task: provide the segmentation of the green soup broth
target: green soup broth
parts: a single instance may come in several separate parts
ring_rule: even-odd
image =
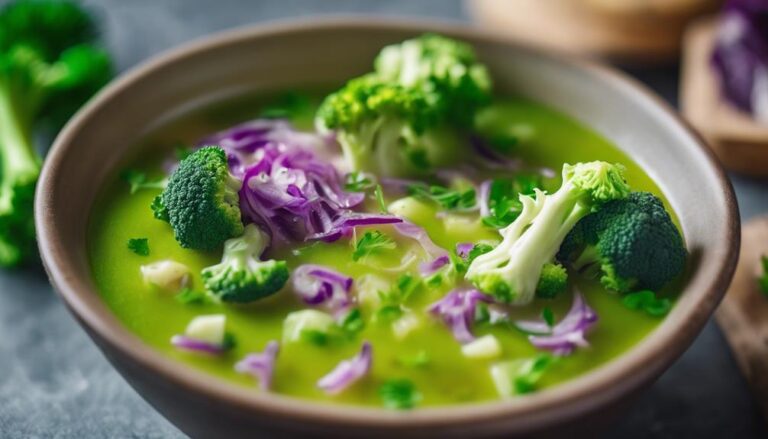
[[[143,282],[139,267],[157,260],[171,259],[187,265],[192,271],[192,288],[202,290],[200,270],[219,261],[221,254],[186,250],[178,245],[168,224],[154,219],[149,205],[159,190],[143,190],[131,195],[127,184],[116,177],[104,190],[92,213],[88,237],[89,252],[93,276],[103,299],[129,330],[160,352],[179,361],[258,391],[253,378],[235,372],[232,365],[248,353],[261,351],[269,340],[282,340],[282,322],[289,312],[306,308],[288,288],[271,297],[248,306],[180,304],[172,295],[154,290]],[[398,377],[412,380],[422,397],[418,406],[433,406],[494,400],[500,398],[489,375],[490,361],[465,358],[446,325],[423,312],[428,304],[440,298],[448,288],[418,288],[408,306],[418,315],[422,325],[403,339],[397,339],[387,323],[370,322],[373,311],[362,305],[366,328],[353,339],[317,345],[309,342],[282,343],[273,381],[273,392],[322,402],[382,406],[378,390],[384,381]],[[496,119],[483,121],[522,139],[515,153],[532,165],[561,169],[563,163],[597,160],[623,163],[627,168],[626,176],[633,189],[661,194],[659,188],[635,163],[603,137],[564,115],[536,103],[511,97],[502,103],[504,110]],[[650,332],[661,320],[623,307],[619,298],[592,281],[579,281],[577,286],[601,319],[589,336],[590,346],[556,362],[544,375],[537,388],[546,388],[588,372],[625,352]],[[210,133],[258,116],[262,100],[247,99],[185,116],[148,136],[141,150],[144,154],[126,165],[143,171],[153,176],[162,176],[161,165],[178,142],[190,144]],[[324,264],[357,279],[369,273],[393,283],[397,277],[386,270],[397,265],[406,252],[413,250],[414,244],[397,236],[388,225],[376,228],[396,240],[397,248],[385,254],[371,256],[360,263],[352,261],[350,239],[343,239],[331,244],[300,245],[268,255],[287,259],[290,268],[306,263]],[[227,315],[227,329],[237,337],[237,347],[219,358],[178,351],[168,342],[172,336],[183,332],[188,322],[197,315],[220,313]],[[498,239],[497,233],[475,221],[460,219],[448,227],[436,219],[437,209],[427,203],[411,220],[424,227],[436,243],[451,251],[458,242]],[[370,375],[339,395],[329,397],[315,386],[318,379],[358,351],[362,339],[373,343],[374,361]],[[513,329],[480,325],[474,329],[477,335],[494,334],[502,344],[503,360],[534,357],[537,353],[524,334]],[[570,307],[571,294],[552,301],[536,300],[519,315],[536,318],[545,306],[551,308],[558,320]],[[150,256],[135,255],[125,244],[130,238],[149,238]],[[311,110],[294,122],[303,129],[311,128]],[[546,183],[555,188],[560,184],[557,177]],[[367,201],[372,210],[378,208],[374,200]]]

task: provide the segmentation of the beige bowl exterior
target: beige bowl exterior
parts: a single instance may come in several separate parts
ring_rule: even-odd
[[[690,345],[716,307],[731,278],[737,258],[739,242],[738,212],[731,185],[700,139],[663,102],[634,81],[606,67],[547,54],[511,44],[473,30],[453,25],[411,21],[384,21],[349,17],[276,24],[235,30],[199,41],[159,56],[121,76],[94,99],[62,131],[49,154],[37,191],[36,218],[41,253],[52,283],[76,318],[131,385],[167,418],[193,437],[251,437],[264,433],[345,437],[472,437],[574,432],[574,428],[589,428],[654,381]],[[188,110],[246,92],[312,84],[338,83],[370,69],[373,56],[384,45],[428,31],[443,33],[471,42],[489,66],[499,92],[521,94],[571,115],[609,138],[630,155],[659,183],[679,217],[695,268],[676,306],[662,324],[632,350],[590,373],[552,389],[508,401],[416,410],[404,413],[365,408],[316,404],[240,387],[177,362],[152,349],[127,330],[102,302],[91,278],[86,249],[86,225],[98,189],[145,133]]]

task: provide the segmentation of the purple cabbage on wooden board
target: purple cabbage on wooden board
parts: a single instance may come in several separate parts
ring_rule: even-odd
[[[760,122],[768,123],[768,2],[761,0],[729,0],[724,7],[718,30],[712,61],[713,66],[719,78],[721,90],[725,99],[736,107],[751,114]]]
[[[270,389],[276,360],[279,350],[279,343],[273,339],[266,346],[263,352],[259,353],[253,353],[249,354],[235,365],[235,370],[240,373],[249,374],[257,378],[259,382],[259,386],[262,391],[266,391]]]
[[[428,312],[441,319],[450,329],[455,339],[463,344],[474,341],[475,337],[471,330],[472,325],[475,319],[477,306],[479,302],[491,303],[492,301],[490,297],[475,289],[455,289],[446,294],[443,298],[428,307]]]
[[[371,368],[372,362],[372,345],[367,341],[363,343],[361,350],[355,357],[341,362],[333,370],[323,377],[317,382],[317,386],[329,395],[334,395],[341,392],[368,374]]]
[[[352,304],[351,291],[353,284],[352,278],[324,266],[309,264],[304,264],[294,270],[291,278],[293,289],[306,304],[314,306],[324,306],[336,314],[343,312]]]

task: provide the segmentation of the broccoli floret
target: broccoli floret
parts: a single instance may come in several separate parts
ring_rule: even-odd
[[[201,250],[212,250],[218,248],[228,239],[241,235],[243,231],[238,192],[243,182],[232,176],[229,172],[225,150],[217,146],[206,146],[196,151],[183,160],[175,172],[170,176],[167,187],[153,202],[151,207],[158,219],[167,219],[174,231],[176,239],[182,247]]]
[[[228,240],[225,244],[222,262],[216,265],[206,268],[202,272],[204,283],[209,292],[223,302],[246,303],[255,301],[274,294],[282,288],[288,279],[289,272],[285,261],[270,260],[264,261],[260,260],[261,255],[269,244],[269,237],[265,234],[254,224],[250,224],[245,227],[242,236]]]
[[[530,303],[538,288],[544,296],[561,287],[568,275],[562,270],[547,264],[555,264],[555,257],[564,239],[579,220],[604,203],[627,196],[629,189],[624,179],[622,166],[596,161],[563,166],[562,175],[563,183],[557,192],[548,195],[536,188],[535,198],[521,195],[522,211],[516,220],[500,231],[502,242],[491,251],[477,257],[468,268],[466,278],[484,292],[491,294],[499,301],[521,305]],[[547,278],[541,280],[543,271]]]
[[[55,131],[89,98],[110,79],[112,72],[110,60],[106,53],[95,45],[96,27],[90,16],[73,3],[48,1],[17,1],[0,8],[0,266],[11,266],[31,260],[36,256],[35,235],[33,220],[33,198],[42,160],[33,145],[33,129],[41,125],[47,125],[48,130]]]
[[[315,123],[320,131],[335,130],[346,159],[352,171],[366,171],[386,176],[424,174],[435,168],[460,160],[463,141],[461,131],[470,127],[476,109],[490,100],[490,80],[484,67],[477,62],[470,46],[432,34],[384,48],[375,63],[375,72],[350,80],[342,89],[328,96],[318,110]]]
[[[566,270],[562,265],[554,263],[548,263],[543,265],[535,293],[537,298],[550,299],[554,298],[567,289],[568,274]]]
[[[447,110],[446,116],[451,122],[465,126],[471,125],[476,111],[490,102],[491,81],[486,67],[478,62],[475,52],[469,44],[434,34],[426,34],[419,37],[385,47],[379,54],[374,63],[376,75],[388,82],[393,82],[405,87],[420,89],[428,100]]]
[[[682,238],[660,199],[649,193],[633,192],[625,199],[612,201],[580,221],[566,238],[558,254],[558,259],[573,266],[576,270],[597,276],[606,288],[624,293],[641,289],[658,290],[681,273],[685,266],[687,254]]]

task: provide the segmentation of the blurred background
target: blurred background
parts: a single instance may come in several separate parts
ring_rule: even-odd
[[[603,58],[615,64],[657,92],[674,107],[684,107],[691,120],[717,148],[739,141],[737,133],[714,130],[730,117],[738,119],[734,124],[752,124],[752,117],[727,108],[723,114],[701,110],[709,104],[719,108],[709,69],[709,51],[696,58],[687,45],[711,44],[714,22],[705,18],[692,27],[690,23],[717,10],[720,2],[712,0],[403,0],[372,1],[354,0],[217,0],[90,0],[82,2],[99,16],[107,45],[122,73],[165,49],[227,28],[289,18],[306,18],[342,13],[367,14],[384,17],[418,17],[472,24],[507,37],[585,56]],[[67,438],[102,437],[171,438],[183,436],[148,405],[116,373],[66,311],[39,269],[16,273],[0,273],[0,436],[12,438],[43,437]],[[607,438],[768,438],[766,426],[720,330],[712,321],[687,353],[644,394],[622,419],[603,435]],[[744,220],[768,211],[768,180],[757,175],[768,171],[755,156],[745,162],[734,161],[731,174]],[[750,140],[756,142],[763,129],[758,126]],[[765,135],[764,156],[768,158],[768,135]],[[758,5],[768,0],[754,0]]]

